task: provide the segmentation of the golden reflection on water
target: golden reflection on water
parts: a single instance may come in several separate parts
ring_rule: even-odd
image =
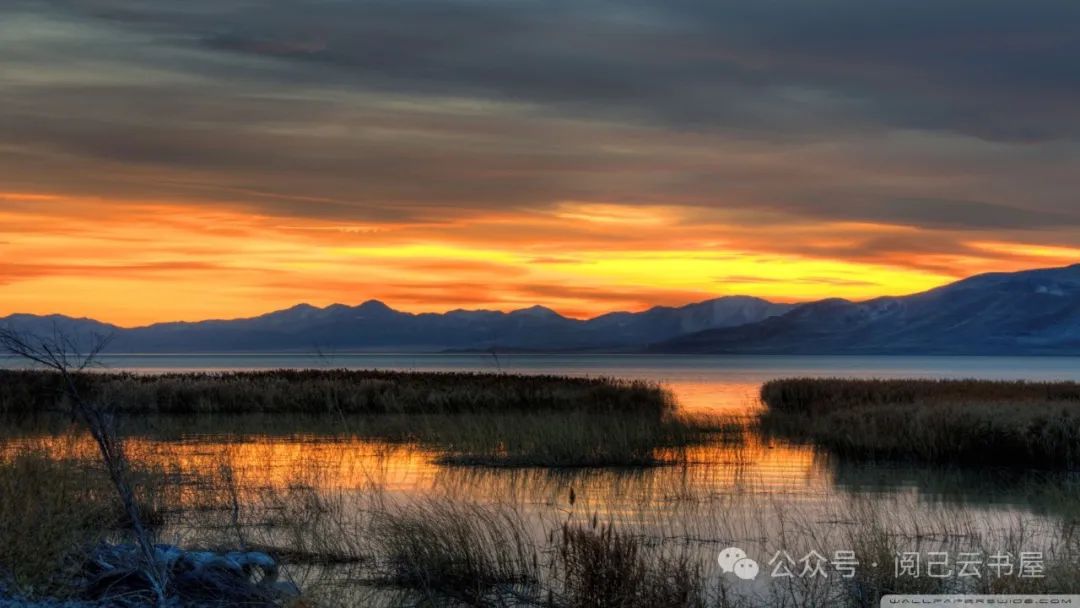
[[[657,543],[670,542],[699,557],[708,575],[717,577],[715,554],[724,546],[736,545],[764,559],[781,548],[794,555],[850,549],[850,535],[868,529],[866,522],[880,522],[905,550],[938,550],[940,539],[985,543],[991,550],[1006,547],[1016,526],[1025,531],[1024,548],[1051,547],[1058,537],[1057,523],[1077,514],[1073,495],[1058,493],[1059,480],[1002,486],[996,477],[989,480],[964,472],[942,473],[927,467],[892,468],[880,465],[842,465],[805,446],[792,445],[745,431],[738,441],[719,439],[708,444],[656,451],[665,466],[589,468],[506,468],[439,464],[443,452],[417,443],[395,443],[342,432],[342,421],[314,423],[289,416],[233,417],[219,420],[205,417],[142,421],[127,435],[126,448],[137,469],[155,469],[174,474],[181,482],[169,486],[163,538],[187,546],[216,546],[231,539],[231,512],[244,513],[244,532],[263,545],[304,550],[325,541],[362,555],[372,515],[418,504],[481,504],[519,515],[535,545],[543,548],[565,523],[606,522]],[[740,416],[749,423],[759,408],[758,385],[681,382],[669,384],[685,412]],[[0,458],[24,449],[91,462],[99,457],[90,438],[62,428],[32,430],[7,428],[0,439]],[[316,510],[304,508],[307,490],[326,498],[335,514],[323,521]],[[234,511],[221,481],[233,479],[241,508]]]
[[[343,434],[339,425],[326,426],[326,432],[262,432],[261,424],[251,423],[247,433],[242,422],[215,428],[214,423],[180,418],[166,424],[171,433],[136,432],[125,441],[128,454],[138,466],[173,470],[192,475],[214,472],[227,465],[242,485],[258,487],[284,487],[302,480],[325,489],[358,489],[377,484],[391,492],[422,493],[454,489],[481,500],[505,495],[508,490],[539,503],[573,486],[579,496],[615,493],[663,503],[668,492],[692,490],[710,492],[785,492],[825,483],[811,449],[766,443],[751,433],[738,443],[721,442],[674,450],[658,450],[659,459],[676,464],[637,470],[623,468],[592,470],[538,470],[526,475],[508,469],[444,466],[435,462],[442,453],[419,444],[401,444]],[[760,409],[758,383],[722,383],[679,380],[667,383],[683,412],[746,416]],[[4,449],[35,449],[66,457],[94,459],[97,455],[90,438],[73,439],[65,433],[36,433],[14,434],[2,444]],[[528,479],[533,489],[521,488],[523,479]]]
[[[572,487],[579,501],[608,503],[613,496],[637,503],[648,503],[656,507],[689,494],[804,494],[811,490],[825,491],[828,481],[811,450],[767,443],[750,434],[740,443],[721,442],[681,449],[660,450],[658,456],[672,464],[642,468],[551,469],[460,466],[437,464],[441,452],[413,444],[396,444],[350,436],[277,436],[259,435],[222,439],[202,436],[175,441],[140,436],[127,438],[126,451],[139,468],[173,470],[188,476],[214,475],[224,466],[229,468],[240,486],[282,488],[302,482],[326,490],[360,490],[377,485],[386,491],[405,494],[452,493],[460,497],[480,501],[501,500],[511,496],[523,502],[542,504],[567,494]],[[73,439],[67,435],[35,434],[11,438],[3,444],[6,451],[35,450],[66,458],[94,459],[97,449],[88,437]]]
[[[202,417],[173,419],[157,430],[130,433],[125,445],[137,468],[162,469],[185,477],[216,476],[225,467],[241,489],[310,487],[321,491],[359,493],[376,487],[381,492],[404,497],[444,496],[477,502],[510,502],[543,507],[566,507],[572,490],[578,511],[625,516],[646,512],[660,516],[669,509],[736,498],[812,506],[861,494],[877,498],[902,496],[954,504],[986,506],[994,498],[1006,509],[1022,505],[1031,493],[1024,481],[1002,491],[996,479],[991,482],[964,472],[944,474],[924,467],[850,466],[840,464],[805,446],[789,445],[747,431],[738,442],[720,440],[704,445],[657,451],[657,456],[669,465],[640,468],[510,468],[444,465],[437,461],[443,453],[418,443],[395,443],[343,433],[336,421],[313,432],[289,418],[232,417],[228,424]],[[749,420],[761,406],[757,398],[760,384],[680,381],[668,384],[684,411],[739,415]],[[56,429],[32,431],[9,428],[0,442],[0,455],[27,448],[63,458],[97,459],[96,446],[87,438]]]
[[[747,415],[761,411],[764,407],[759,398],[761,382],[729,382],[674,380],[665,382],[665,386],[674,394],[681,409],[689,413],[708,413],[726,415]]]

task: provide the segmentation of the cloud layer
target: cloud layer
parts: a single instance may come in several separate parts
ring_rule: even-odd
[[[779,269],[763,279],[791,279],[790,297],[883,293],[915,285],[895,277],[931,272],[929,283],[981,269],[1008,268],[1068,259],[1080,247],[1080,5],[1071,1],[398,0],[289,2],[232,0],[15,0],[0,7],[0,282],[7,291],[22,283],[21,305],[37,309],[31,294],[54,288],[30,277],[71,273],[69,264],[43,269],[28,254],[27,233],[14,228],[30,216],[52,218],[55,239],[91,206],[94,226],[103,216],[128,225],[131,206],[248,218],[233,237],[234,256],[249,255],[247,226],[268,222],[327,249],[429,245],[514,256],[514,263],[482,274],[494,292],[483,303],[553,298],[580,313],[614,300],[632,307],[651,300],[627,293],[654,290],[656,300],[728,292],[715,278],[750,276],[723,260],[772,258]],[[676,251],[731,255],[701,268],[684,262],[701,275],[677,285],[635,285],[612,278],[600,292],[559,289],[525,262],[563,256],[580,263]],[[179,271],[168,264],[202,264],[181,254],[207,226],[191,226],[173,250],[153,258],[102,261],[103,267],[166,278]],[[339,284],[321,276],[313,290],[341,300],[354,290],[377,291],[375,283]],[[314,282],[284,261],[275,268],[288,282]],[[232,266],[270,268],[265,259],[227,259]],[[395,293],[417,289],[423,299],[421,270]],[[214,268],[184,267],[213,283]],[[1057,247],[1053,255],[1031,255],[1033,245]],[[838,264],[833,273],[813,273],[812,264]],[[440,292],[429,297],[447,304],[459,301]]]

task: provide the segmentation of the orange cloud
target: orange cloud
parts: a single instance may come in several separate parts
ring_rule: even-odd
[[[152,201],[126,202],[42,194],[0,193],[0,314],[23,312],[88,316],[127,326],[161,321],[248,316],[306,301],[318,305],[378,298],[407,311],[440,311],[456,307],[507,309],[540,303],[574,316],[589,316],[616,309],[642,309],[655,304],[674,305],[721,295],[750,294],[788,302],[829,297],[861,298],[926,290],[977,270],[1007,270],[1065,261],[1076,249],[1031,246],[1009,241],[958,242],[952,234],[884,224],[799,222],[790,218],[767,225],[742,223],[725,212],[662,205],[632,206],[601,202],[563,203],[548,210],[476,212],[434,222],[341,223],[323,219],[271,216],[226,203],[215,205]]]

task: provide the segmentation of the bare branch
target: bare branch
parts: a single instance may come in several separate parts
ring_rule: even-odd
[[[17,358],[21,358],[61,373],[68,373],[82,371],[96,363],[100,355],[113,339],[112,334],[94,334],[85,353],[81,349],[77,340],[54,326],[52,338],[43,338],[34,334],[19,331],[11,327],[0,327],[0,349]]]
[[[104,464],[130,522],[145,563],[146,575],[155,590],[159,605],[165,600],[166,575],[156,560],[153,540],[142,522],[133,487],[130,481],[130,473],[122,439],[116,431],[113,417],[99,405],[85,398],[80,392],[75,378],[93,363],[109,342],[108,336],[96,336],[86,354],[81,353],[77,340],[54,325],[52,338],[45,338],[17,331],[12,327],[0,328],[0,348],[15,356],[58,372],[63,380],[64,390],[71,402],[72,414],[84,423],[98,447]]]
[[[92,336],[90,349],[82,359],[79,369],[81,371],[92,365],[97,365],[101,353],[110,345],[116,335],[112,333],[105,334],[95,333]]]

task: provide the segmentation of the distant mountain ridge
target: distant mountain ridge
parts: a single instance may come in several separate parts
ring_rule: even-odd
[[[0,323],[24,331],[49,334],[56,329],[77,334],[105,333],[113,335],[110,352],[220,352],[354,350],[404,350],[427,351],[462,350],[627,350],[692,332],[754,322],[789,311],[795,305],[774,303],[757,298],[733,295],[679,307],[658,306],[640,313],[616,312],[585,320],[567,318],[548,308],[537,306],[506,312],[486,310],[454,310],[444,313],[408,313],[395,310],[378,300],[369,300],[357,306],[335,304],[322,308],[303,304],[251,318],[192,322],[169,322],[134,328],[122,328],[89,319],[77,319],[56,315],[41,316],[18,314],[0,319]]]
[[[1080,264],[1067,267],[980,275],[911,296],[877,298],[863,302],[831,299],[801,305],[784,314],[735,327],[713,329],[692,333],[650,345],[647,351],[669,353],[852,354],[1063,355],[1080,353]]]
[[[89,319],[18,314],[0,318],[0,325],[31,332],[110,333],[114,338],[110,352],[228,352],[349,350],[364,351],[434,351],[629,352],[719,354],[937,354],[992,355],[1080,355],[1080,264],[1066,267],[979,275],[922,293],[856,302],[830,298],[803,304],[781,304],[746,296],[729,296],[678,307],[657,306],[642,312],[614,312],[583,320],[568,318],[540,305],[508,312],[485,310],[454,310],[444,313],[410,313],[398,311],[375,299],[356,306],[336,304],[321,308],[305,304],[246,319],[162,323],[136,328],[121,328]]]

